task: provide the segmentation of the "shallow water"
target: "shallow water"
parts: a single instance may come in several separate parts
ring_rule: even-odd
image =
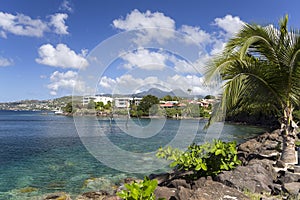
[[[145,174],[134,174],[113,169],[103,164],[91,155],[84,145],[78,134],[72,117],[60,116],[50,114],[43,116],[41,112],[11,111],[0,111],[0,199],[32,199],[40,197],[45,194],[60,191],[64,191],[75,196],[80,193],[97,189],[112,190],[114,184],[128,176],[142,177]],[[167,144],[175,138],[182,123],[180,120],[166,120],[161,130],[156,134],[148,138],[142,137],[138,137],[126,134],[120,125],[119,121],[111,121],[108,119],[97,119],[90,117],[84,117],[85,124],[87,128],[79,130],[82,137],[82,130],[88,134],[92,133],[92,130],[100,128],[105,137],[109,139],[115,146],[127,152],[141,153],[145,153],[154,151],[158,148]],[[225,124],[220,138],[226,141],[235,140],[241,142],[246,138],[252,137],[262,132],[262,128],[251,126],[246,126],[229,124]],[[184,133],[188,138],[190,131],[199,126],[194,142],[200,143],[204,141],[204,137],[206,133],[201,129],[206,121],[186,120],[185,123]],[[152,122],[148,119],[135,120],[136,125],[140,127],[145,127]],[[122,158],[110,154],[110,159],[118,159],[122,165]],[[147,163],[147,159],[140,161]],[[96,122],[97,126],[91,129]]]

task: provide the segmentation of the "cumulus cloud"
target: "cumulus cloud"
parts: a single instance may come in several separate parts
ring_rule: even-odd
[[[125,68],[130,69],[136,67],[147,70],[162,70],[165,66],[165,62],[167,58],[163,53],[158,52],[150,51],[147,49],[139,49],[135,52],[130,52],[126,54],[122,55],[122,59],[127,62],[124,66]]]
[[[12,59],[8,59],[6,58],[0,57],[0,67],[4,67],[8,66],[13,65],[13,60]]]
[[[58,34],[68,34],[67,30],[67,26],[65,24],[65,20],[66,20],[68,16],[67,14],[59,13],[52,15],[49,16],[50,20],[49,22],[39,19],[33,19],[30,17],[26,15],[22,14],[17,14],[15,15],[10,13],[0,12],[0,36],[4,38],[6,38],[8,33],[21,36],[39,37],[43,36],[45,32],[52,32]]]
[[[144,13],[140,12],[139,10],[135,9],[131,13],[127,14],[126,18],[120,18],[113,21],[113,27],[124,31],[137,30],[138,34],[138,38],[134,41],[138,44],[144,44],[152,40],[157,41],[161,43],[168,38],[172,38],[174,33],[173,32],[175,29],[175,21],[171,18],[166,16],[160,12],[152,12],[148,10]]]
[[[32,19],[28,16],[21,14],[14,15],[8,13],[0,12],[0,27],[2,32],[2,36],[5,32],[8,32],[17,35],[39,37],[43,36],[43,33],[48,30],[48,27],[46,23],[39,19]]]
[[[68,15],[64,13],[58,13],[50,16],[50,20],[49,24],[54,27],[54,32],[58,34],[68,34],[67,28],[69,27],[65,25],[65,21],[68,17]]]
[[[82,50],[81,54],[77,54],[66,45],[61,43],[55,47],[50,44],[46,44],[41,46],[38,51],[39,56],[40,57],[35,59],[37,63],[45,65],[47,65],[55,67],[67,68],[82,69],[86,68],[88,66],[88,62],[84,56],[85,56],[86,52],[86,50]]]
[[[185,36],[184,38],[186,43],[195,43],[205,45],[211,42],[211,37],[209,33],[205,32],[205,31],[200,29],[200,27],[189,26],[187,25],[183,25],[179,30],[179,32],[183,33]]]
[[[53,95],[57,95],[59,90],[63,90],[72,91],[73,88],[76,84],[76,88],[77,86],[81,86],[83,85],[77,82],[76,83],[77,74],[78,76],[77,72],[72,71],[62,72],[56,71],[52,73],[50,77],[50,83],[47,87],[50,89],[50,94]]]
[[[205,86],[203,78],[199,76],[195,75],[188,75],[184,76],[176,74],[171,76],[167,76],[164,80],[162,80],[156,76],[150,76],[145,78],[135,77],[129,74],[125,74],[125,75],[118,77],[114,79],[106,76],[102,77],[99,83],[99,85],[103,91],[104,90],[108,92],[128,94],[133,94],[138,92],[147,90],[151,88],[159,88],[163,90],[167,90],[169,91],[179,89],[186,91],[189,89],[192,89],[194,95],[204,95],[209,93],[209,89]]]
[[[127,94],[133,94],[139,91],[140,91],[141,88],[145,89],[149,89],[160,84],[162,85],[164,83],[157,78],[159,77],[151,76],[144,78],[135,77],[129,74],[125,74],[125,75],[118,77],[115,79],[105,76],[101,78],[99,82],[99,86],[109,92]]]
[[[221,18],[216,18],[214,21],[214,25],[218,26],[219,27],[225,31],[228,37],[230,37],[237,33],[241,28],[244,24],[244,23],[238,16],[234,17],[231,15],[226,15],[225,17]]]
[[[120,18],[113,21],[113,26],[119,29],[124,30],[131,30],[145,28],[162,28],[175,29],[175,21],[169,17],[165,16],[164,14],[159,12],[155,12],[153,13],[148,10],[144,13],[142,13],[138,10],[136,9],[131,12],[131,13],[127,15],[125,19]]]

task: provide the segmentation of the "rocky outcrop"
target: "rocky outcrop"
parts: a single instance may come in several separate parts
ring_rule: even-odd
[[[251,162],[246,166],[238,166],[235,170],[231,171],[225,171],[217,176],[215,179],[216,180],[226,185],[237,189],[243,191],[249,191],[253,193],[257,193],[266,192],[271,193],[274,186],[274,181],[277,177],[277,174],[272,166],[272,163],[268,160],[264,159],[259,161],[255,160]]]
[[[279,160],[281,150],[283,141],[279,129],[270,133],[265,133],[255,138],[253,138],[238,146],[238,156],[242,161],[242,165],[231,171],[225,171],[214,177],[203,177],[196,180],[187,178],[193,172],[182,172],[174,171],[167,173],[149,175],[150,179],[157,179],[159,185],[155,191],[156,198],[164,198],[168,200],[209,200],[213,199],[232,200],[245,200],[252,199],[245,195],[242,191],[258,194],[284,195],[284,199],[300,199],[300,166],[291,165],[286,169],[286,165]],[[79,200],[121,200],[115,195],[100,191],[98,192],[90,192],[82,194],[75,199]],[[57,199],[60,195],[68,200],[71,199],[64,193],[59,194],[54,194],[47,197],[49,199]],[[259,199],[268,200],[282,199],[282,196],[264,196]],[[129,183],[136,179],[128,178],[122,183]],[[119,189],[125,189],[122,184]]]
[[[46,195],[43,199],[46,200],[72,200],[69,195],[63,192],[58,192],[60,193],[55,193]]]
[[[106,197],[109,196],[109,193],[105,191],[91,191],[93,192],[88,192],[84,193],[76,198],[76,200],[102,200]]]
[[[248,200],[249,198],[241,192],[233,188],[227,186],[219,182],[214,181],[210,178],[206,179],[207,178],[201,178],[201,179],[194,181],[189,184],[183,179],[173,180],[169,187],[161,186],[157,187],[155,193],[157,197],[165,198],[168,200],[198,200],[219,199],[231,199]]]
[[[251,139],[243,143],[238,146],[238,152],[239,158],[243,163],[243,165],[247,165],[250,160],[255,159],[264,159],[264,158],[275,161],[279,158],[280,153],[282,150],[282,146],[283,140],[281,136],[280,130],[276,130],[271,133],[265,133],[261,135],[256,138]]]
[[[300,174],[297,173],[300,167],[296,166],[290,166],[287,171],[284,171],[285,164],[280,162],[279,158],[282,147],[283,139],[279,130],[277,130],[270,133],[265,133],[255,138],[249,140],[243,143],[238,146],[238,153],[239,157],[242,161],[242,165],[231,171],[225,171],[212,179],[208,177],[208,179],[204,178],[189,182],[176,173],[158,175],[152,177],[158,179],[161,186],[157,190],[172,191],[163,196],[167,199],[247,199],[249,198],[239,191],[246,191],[252,193],[261,194],[268,193],[266,194],[280,195],[284,194],[287,199],[293,198],[295,199],[300,198],[299,194],[300,186]],[[265,197],[262,199],[279,199],[276,197]],[[156,194],[161,194],[161,192]]]

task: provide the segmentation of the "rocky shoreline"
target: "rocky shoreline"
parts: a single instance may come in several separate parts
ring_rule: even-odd
[[[300,166],[297,164],[284,164],[279,159],[282,148],[283,139],[278,129],[270,133],[265,133],[255,138],[250,139],[238,146],[238,155],[243,164],[231,171],[225,171],[214,177],[203,177],[197,180],[192,181],[184,178],[189,172],[182,172],[174,171],[162,174],[151,174],[150,179],[157,179],[159,184],[155,192],[156,197],[162,197],[168,200],[208,200],[219,199],[230,200],[234,199],[237,200],[260,199],[264,200],[295,199],[300,199]],[[114,200],[121,199],[114,194],[110,194],[105,191],[95,191],[82,194],[75,198],[77,200]],[[71,197],[65,193],[47,194],[43,199],[48,200],[71,200]],[[123,181],[127,183],[134,180],[129,178]],[[115,189],[120,190],[123,186],[121,185]]]

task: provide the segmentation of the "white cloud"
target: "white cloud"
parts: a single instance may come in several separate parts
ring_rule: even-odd
[[[82,69],[87,67],[88,66],[88,62],[82,54],[86,54],[86,50],[83,50],[81,54],[77,54],[66,45],[60,43],[55,47],[50,44],[46,44],[41,46],[38,51],[39,55],[39,58],[35,59],[37,63],[56,67],[67,68]]]
[[[192,43],[203,44],[203,45],[207,44],[211,42],[211,37],[209,33],[205,32],[205,31],[200,29],[200,27],[195,27],[186,25],[182,25],[182,27],[178,30],[186,36],[184,38],[186,43]]]
[[[45,32],[52,32],[58,34],[68,34],[67,27],[65,24],[65,20],[67,19],[68,15],[63,13],[59,13],[52,15],[49,16],[50,20],[49,22],[41,20],[42,19],[33,19],[30,17],[26,15],[22,14],[16,14],[16,15],[8,13],[2,12],[0,12],[0,37],[5,38],[7,38],[7,33],[11,33],[12,34],[21,36],[40,37],[44,36]]]
[[[134,42],[140,45],[145,44],[153,40],[157,41],[160,43],[164,42],[165,39],[172,38],[174,33],[175,27],[175,21],[171,18],[166,16],[160,12],[152,12],[148,10],[144,13],[142,13],[136,9],[131,12],[131,13],[127,15],[125,19],[121,18],[117,19],[113,21],[113,26],[118,29],[126,31],[137,30],[138,36]]]
[[[143,79],[144,78],[133,77],[133,76],[129,74],[125,74],[125,75],[118,77],[115,79],[110,78],[105,76],[101,78],[99,84],[103,89],[107,89],[107,91],[115,93],[129,94],[133,94],[138,92],[136,91],[140,91],[141,88],[145,88],[149,89],[153,87],[158,84],[164,84],[158,78],[154,76],[150,76]]]
[[[133,94],[138,92],[152,88],[157,88],[170,91],[171,90],[180,89],[187,92],[187,89],[192,89],[194,95],[205,95],[209,93],[209,89],[204,84],[203,77],[195,75],[191,75],[183,76],[176,74],[172,76],[167,76],[166,79],[162,80],[155,76],[151,76],[144,78],[135,77],[131,75],[127,74],[113,79],[105,76],[101,78],[100,83],[99,81],[99,86],[102,87],[102,91],[117,93],[129,94]]]
[[[106,76],[103,76],[100,81],[99,84],[101,86],[105,88],[111,89],[111,88],[115,87],[116,83],[116,80],[113,79]]]
[[[55,14],[50,16],[50,20],[49,25],[54,27],[54,32],[58,34],[68,34],[67,28],[69,27],[65,25],[65,21],[68,17],[68,15],[64,13],[57,13]]]
[[[4,35],[6,31],[7,32],[12,33],[16,35],[39,37],[43,36],[43,33],[48,30],[47,24],[42,21],[43,20],[37,19],[32,19],[28,16],[21,14],[13,15],[8,13],[0,12],[0,26],[2,34],[0,35]]]
[[[50,81],[51,83],[47,86],[50,90],[50,94],[53,95],[57,95],[58,91],[61,90],[66,90],[71,91],[76,84],[76,88],[79,85],[77,81],[76,83],[77,73],[77,72],[72,71],[62,72],[56,71],[52,73],[50,77]]]
[[[165,65],[165,62],[167,58],[163,53],[157,52],[152,51],[152,52],[146,49],[139,49],[135,52],[130,52],[124,55],[122,55],[122,58],[127,62],[124,66],[125,68],[130,69],[136,67],[147,70],[160,70],[164,69]]]
[[[0,67],[4,67],[8,66],[13,65],[13,60],[1,57],[0,58]]]
[[[163,13],[157,12],[151,13],[148,9],[145,13],[141,13],[139,10],[135,9],[131,13],[127,15],[125,19],[117,19],[113,21],[113,26],[116,28],[123,30],[131,30],[145,28],[162,28],[175,29],[175,21],[169,17],[165,16]]]
[[[70,1],[66,0],[63,0],[63,1],[60,6],[59,9],[60,10],[64,11],[73,12],[73,8]]]
[[[226,42],[228,41],[217,39],[216,39],[213,44],[210,54],[213,55],[215,55],[221,53],[224,49],[226,45]]]
[[[192,89],[192,94],[195,95],[202,95],[207,94],[207,90],[204,85],[203,82],[203,78],[196,75],[189,75],[185,76],[176,75],[172,76],[169,76],[167,80],[168,84],[172,85],[176,88],[172,88],[174,89],[179,88],[184,91],[187,91],[188,89]]]
[[[225,31],[227,36],[230,37],[237,33],[241,28],[244,24],[244,23],[238,16],[234,17],[231,15],[226,15],[225,17],[221,18],[216,18],[214,21],[214,25],[218,26],[219,27]]]

